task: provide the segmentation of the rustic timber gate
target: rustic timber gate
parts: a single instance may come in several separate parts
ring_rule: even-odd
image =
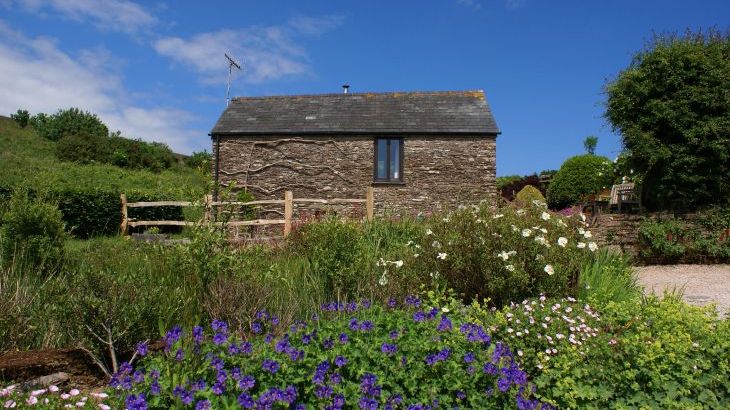
[[[313,204],[332,205],[365,204],[365,217],[368,221],[373,219],[374,211],[374,198],[373,187],[368,187],[365,199],[336,199],[294,198],[292,191],[285,191],[284,198],[280,200],[257,200],[245,202],[229,201],[213,201],[212,195],[205,195],[203,200],[204,214],[202,220],[197,222],[172,220],[136,220],[128,217],[128,208],[158,207],[165,206],[177,206],[181,207],[196,206],[195,202],[185,201],[130,202],[128,202],[125,194],[121,194],[121,223],[120,227],[122,235],[129,235],[129,228],[141,226],[193,226],[208,223],[220,226],[228,226],[232,227],[245,226],[283,225],[283,236],[287,237],[291,233],[293,217],[294,204]],[[212,221],[214,208],[224,206],[259,206],[262,205],[284,205],[283,219],[260,219],[222,222]]]

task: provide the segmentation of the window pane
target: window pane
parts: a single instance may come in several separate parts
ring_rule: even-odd
[[[376,154],[377,161],[376,176],[377,179],[388,179],[387,170],[387,139],[377,139]]]
[[[390,142],[390,173],[389,177],[393,180],[399,180],[401,176],[400,175],[400,140],[392,139]]]

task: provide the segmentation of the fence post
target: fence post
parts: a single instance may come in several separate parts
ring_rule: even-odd
[[[120,196],[121,204],[121,223],[120,227],[121,235],[124,236],[128,235],[128,218],[127,197],[123,192]]]
[[[366,218],[369,222],[373,219],[374,215],[374,189],[371,185],[371,187],[368,187],[366,197]]]
[[[291,230],[292,219],[293,211],[293,195],[292,191],[285,191],[284,202],[284,229],[283,234],[285,238],[290,234]]]
[[[206,194],[204,197],[204,211],[203,222],[206,223],[210,222],[212,219],[212,213],[211,215],[212,207],[212,200],[213,196],[210,194]]]

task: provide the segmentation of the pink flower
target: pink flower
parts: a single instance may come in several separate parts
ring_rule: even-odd
[[[30,396],[26,401],[27,404],[32,405],[36,404],[38,401],[37,397],[33,396]]]
[[[69,394],[72,396],[76,396],[80,394],[80,391],[77,389],[73,389],[69,391]]]
[[[48,388],[49,391],[54,393],[59,391],[60,389],[55,385],[50,385]]]

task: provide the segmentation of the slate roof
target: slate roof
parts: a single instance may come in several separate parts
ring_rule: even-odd
[[[482,90],[472,91],[421,92],[362,93],[253,97],[242,97],[234,98],[218,120],[210,135],[323,134],[467,134],[472,135],[499,134],[497,126]]]

